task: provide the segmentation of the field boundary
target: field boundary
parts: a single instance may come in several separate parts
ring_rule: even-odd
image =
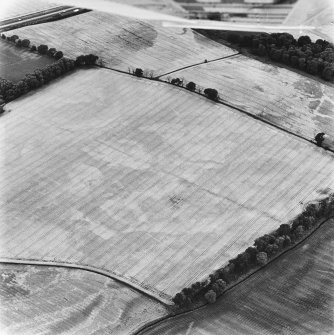
[[[172,301],[162,297],[158,294],[144,288],[138,284],[132,282],[131,280],[124,278],[109,271],[101,269],[91,266],[72,263],[61,262],[57,261],[41,261],[33,259],[13,259],[4,257],[0,257],[0,264],[12,264],[29,265],[44,266],[65,268],[82,270],[105,276],[116,281],[141,293],[145,296],[155,300],[161,303],[165,306],[170,306],[174,305]]]
[[[272,127],[298,138],[317,146],[316,142],[310,139],[269,121],[261,117],[251,113],[235,105],[230,103],[224,99],[220,98],[217,100],[209,100],[214,103],[221,104],[231,108],[249,117],[264,123]],[[197,91],[189,91],[186,87],[178,85],[173,84],[165,80],[161,80],[158,75],[158,77],[138,77],[126,71],[117,69],[103,65],[96,64],[93,66],[100,68],[121,73],[141,79],[149,80],[150,81],[155,81],[183,89],[190,93],[196,94],[205,98],[208,99],[206,95]],[[334,153],[334,149],[322,147],[319,148],[329,152]],[[225,58],[240,55],[236,54],[234,55],[223,57]],[[203,63],[187,66],[188,67],[195,66]],[[210,61],[214,62],[215,60]]]
[[[239,50],[238,52],[234,53],[235,54],[225,56],[215,59],[197,63],[185,66],[181,68],[179,68],[175,70],[162,74],[159,75],[153,78],[154,79],[160,79],[160,77],[164,76],[189,68],[204,64],[213,62],[223,60],[229,58],[233,58],[231,57],[237,56],[241,54]]]
[[[223,299],[224,294],[229,291],[233,289],[247,280],[251,277],[259,272],[270,264],[276,261],[279,261],[279,258],[285,254],[296,248],[300,245],[306,240],[310,237],[326,223],[334,219],[334,216],[331,216],[320,221],[319,225],[312,230],[307,234],[300,240],[292,246],[288,247],[274,257],[268,260],[266,264],[254,270],[243,277],[238,281],[233,284],[226,289],[218,299]],[[155,326],[164,321],[185,315],[191,314],[192,312],[206,308],[209,303],[206,303],[186,311],[175,312],[168,315],[152,321],[141,327],[130,335],[143,335],[146,331],[151,329]]]

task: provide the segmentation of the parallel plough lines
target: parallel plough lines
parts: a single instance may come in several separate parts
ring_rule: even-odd
[[[127,72],[128,67],[138,67],[155,71],[156,75],[164,73],[192,64],[202,62],[206,59],[211,60],[235,53],[235,50],[212,41],[188,29],[185,34],[183,29],[174,28],[164,29],[159,23],[145,22],[93,11],[66,19],[43,24],[43,29],[33,26],[21,28],[10,32],[12,34],[19,32],[19,36],[29,38],[36,43],[45,43],[63,51],[66,56],[74,57],[80,54],[93,52],[100,56],[105,65]]]
[[[54,260],[95,266],[136,282],[166,297],[172,295],[181,288],[205,276],[244,249],[258,236],[270,231],[290,219],[301,210],[300,202],[315,199],[319,188],[333,187],[333,157],[322,150],[222,106],[211,103],[204,98],[164,84],[137,79],[105,70],[87,70],[62,79],[61,85],[56,83],[35,94],[12,103],[9,107],[14,111],[5,118],[6,137],[2,148],[9,154],[14,148],[6,149],[7,142],[24,149],[24,143],[30,146],[24,155],[5,160],[0,192],[8,199],[2,205],[4,212],[2,234],[7,250],[2,250],[2,257]],[[44,133],[39,136],[40,129],[46,128],[56,136],[49,140]],[[93,104],[89,104],[90,95],[107,97],[105,102],[92,100]],[[169,199],[173,196],[181,197],[181,203],[174,206]],[[36,107],[35,101],[40,101],[46,108]],[[22,114],[25,119],[24,123],[19,120]],[[25,132],[32,134],[33,142]]]
[[[203,87],[212,87],[218,90],[222,99],[255,115],[259,115],[263,118],[309,139],[313,138],[317,132],[324,131],[334,138],[334,116],[333,112],[334,100],[333,88],[313,79],[302,76],[291,71],[268,64],[264,64],[241,55],[225,60],[220,60],[175,72],[172,77],[183,77],[188,81],[193,81]],[[167,76],[160,79],[166,80]]]

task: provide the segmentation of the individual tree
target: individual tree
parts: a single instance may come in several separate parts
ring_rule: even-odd
[[[62,51],[58,51],[54,54],[54,58],[57,60],[61,59],[63,56],[63,52]]]
[[[284,247],[284,243],[285,239],[283,236],[280,236],[276,238],[275,243],[278,247],[280,249],[282,249]]]
[[[254,241],[254,245],[255,245],[258,251],[264,251],[268,244],[271,244],[275,242],[275,236],[268,234],[266,234],[258,238]]]
[[[182,84],[182,80],[179,78],[174,78],[171,80],[171,84],[176,85],[181,85]]]
[[[85,64],[88,65],[94,65],[99,57],[93,54],[89,54],[83,57],[85,57]]]
[[[21,39],[17,39],[15,43],[16,43],[16,46],[21,47],[22,45],[22,40]]]
[[[212,290],[210,290],[205,294],[205,298],[207,302],[211,304],[215,302],[217,297],[216,293]]]
[[[210,88],[206,88],[204,91],[204,93],[207,97],[208,98],[215,101],[218,99],[218,91],[215,89]]]
[[[36,51],[37,49],[36,45],[32,45],[30,50],[32,51]]]
[[[298,67],[299,63],[299,60],[297,55],[292,55],[290,61],[292,66],[297,67]]]
[[[185,303],[186,299],[183,293],[178,293],[173,297],[172,301],[178,306],[183,306]]]
[[[54,55],[57,51],[55,48],[50,48],[49,50],[48,48],[47,55],[53,57]]]
[[[299,46],[303,46],[311,43],[311,38],[307,35],[303,35],[305,36],[300,36],[297,41],[298,45]]]
[[[15,42],[17,38],[18,39],[19,39],[18,35],[12,35],[9,39],[11,40],[9,41]]]
[[[186,88],[191,91],[195,91],[196,87],[196,84],[193,82],[189,82],[188,84],[187,82]]]
[[[321,132],[317,134],[314,139],[317,145],[321,147],[323,142],[325,138],[325,133],[323,132]],[[310,212],[312,206],[309,209]]]
[[[327,81],[333,81],[334,77],[334,71],[332,65],[329,65],[325,67],[322,73],[322,78],[326,80]]]
[[[290,63],[290,56],[289,52],[285,51],[284,53],[283,51],[282,58],[282,62],[285,64],[289,65]]]
[[[257,261],[258,265],[262,266],[266,264],[268,261],[268,257],[266,252],[259,252],[256,257],[257,259]]]
[[[270,244],[266,247],[265,252],[266,250],[267,255],[271,257],[277,253],[279,249],[278,244],[277,246],[274,242],[274,244]]]
[[[308,60],[306,71],[307,69],[307,72],[314,75],[318,74],[318,61],[317,59],[313,59],[309,61]]]
[[[224,291],[226,287],[226,282],[223,280],[222,279],[218,279],[212,286],[212,290],[216,293],[217,296],[221,295]]]
[[[267,51],[266,48],[264,44],[260,43],[258,49],[257,54],[261,56],[262,56],[262,57],[267,55]]]
[[[37,49],[37,51],[41,54],[46,54],[48,50],[48,46],[43,44],[41,45],[39,45]]]
[[[289,234],[291,229],[289,224],[281,224],[279,228],[277,230],[277,235],[280,236],[287,235]]]
[[[30,40],[28,39],[23,39],[22,42],[22,46],[28,48],[30,44]]]
[[[302,225],[300,225],[295,229],[294,234],[297,239],[301,239],[303,237],[304,233],[304,229]]]
[[[6,35],[5,34],[1,34],[1,38],[4,39],[6,39]]]
[[[136,68],[134,74],[138,77],[142,77],[143,75],[143,70],[140,68]]]
[[[257,249],[254,247],[248,247],[245,251],[249,256],[249,261],[251,265],[256,263],[256,261]]]
[[[292,242],[290,236],[286,235],[285,237],[284,235],[284,242],[283,247],[287,247],[291,245]]]
[[[305,70],[307,65],[306,62],[306,58],[299,58],[298,63],[298,65],[299,69],[304,70]]]

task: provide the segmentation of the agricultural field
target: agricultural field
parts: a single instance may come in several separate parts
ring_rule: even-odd
[[[31,52],[25,48],[20,48],[15,46],[13,42],[4,41],[0,38],[0,77],[11,81],[16,82],[23,78],[26,74],[34,72],[37,68],[41,68],[45,66],[54,62],[53,58],[46,56],[42,56],[37,53]]]
[[[101,58],[105,66],[125,71],[130,67],[152,70],[156,74],[162,74],[189,65],[223,57],[237,52],[236,51],[213,41],[189,29],[173,28],[162,28],[160,23],[140,21],[94,11],[58,21],[43,24],[43,29],[38,25],[20,28],[8,33],[31,39],[36,44],[46,44],[64,52],[64,56],[75,57],[81,54],[95,53]]]
[[[58,334],[62,333],[71,334],[113,334],[117,335],[129,334],[147,322],[167,314],[165,308],[157,302],[149,299],[138,292],[130,289],[117,282],[104,276],[81,270],[42,266],[18,265],[0,264],[0,326],[2,335]]]
[[[1,118],[1,149],[3,153],[0,175],[1,244],[0,257],[4,258],[58,261],[94,266],[131,281],[167,300],[185,286],[202,279],[252,244],[257,237],[273,230],[297,215],[308,202],[323,197],[334,188],[334,156],[323,149],[198,95],[168,84],[147,80],[105,69],[91,69],[77,71],[50,84],[32,94],[7,104],[5,113]]]
[[[287,17],[284,24],[289,25],[303,25],[316,27],[316,30],[304,31],[300,31],[299,35],[303,35],[308,34],[311,38],[315,40],[320,38],[334,42],[334,29],[332,24],[334,17],[334,4],[332,0],[319,0],[316,4],[312,1],[306,0],[299,0],[295,5],[293,9]]]
[[[121,2],[119,3],[130,5],[149,10],[170,15],[173,15],[182,17],[187,16],[187,11],[180,5],[176,2],[172,0],[116,0],[116,2]]]
[[[53,3],[48,1],[42,0],[11,0],[9,1],[3,1],[0,5],[0,20],[3,20],[23,15],[29,14],[35,12],[49,9],[53,7],[59,6],[59,3]]]
[[[210,87],[218,90],[222,99],[248,112],[286,129],[309,139],[313,139],[318,132],[324,132],[334,139],[334,90],[332,85],[327,85],[283,68],[257,61],[241,55],[237,55],[231,58],[197,66],[173,73],[171,77],[184,78],[188,81],[193,81],[205,88]],[[167,76],[161,78],[167,81]]]
[[[295,249],[282,256],[253,276],[224,295],[214,304],[197,311],[165,321],[145,332],[145,335],[179,335],[183,334],[204,335],[275,335],[279,334],[286,335],[318,335],[333,334],[334,318],[333,314],[334,304],[334,257],[333,250],[334,228],[334,219],[323,225],[320,229]]]

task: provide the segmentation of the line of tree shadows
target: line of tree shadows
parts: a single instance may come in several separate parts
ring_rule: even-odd
[[[64,57],[62,51],[58,51],[54,48],[50,48],[46,45],[42,44],[37,47],[33,44],[30,48],[30,40],[26,39],[21,40],[16,34],[7,38],[5,34],[1,34],[2,39],[7,40],[13,43],[18,47],[23,47],[28,49],[32,52],[37,52],[42,55],[46,55],[55,59],[55,62],[42,68],[38,68],[32,73],[25,74],[23,78],[16,83],[0,77],[0,103],[9,102],[27,93],[32,90],[36,89],[61,76],[68,72],[72,71],[77,68],[94,65],[99,57],[92,54],[78,56],[75,60]]]
[[[239,280],[248,273],[257,269],[263,266],[271,259],[277,257],[280,253],[298,243],[320,225],[323,221],[328,219],[334,215],[334,193],[330,193],[329,196],[319,201],[308,204],[303,211],[288,224],[281,224],[278,229],[269,234],[266,234],[256,239],[253,245],[249,247],[242,253],[238,254],[236,258],[230,260],[227,265],[214,271],[203,281],[196,282],[189,287],[184,288],[173,297],[173,301],[178,309],[185,310],[191,309],[195,306],[207,303],[214,303],[219,296],[221,296],[228,287]]]

